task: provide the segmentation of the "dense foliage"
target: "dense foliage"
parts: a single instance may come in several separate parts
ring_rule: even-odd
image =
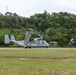
[[[0,13],[0,29],[2,29],[6,28],[11,29],[12,34],[13,33],[13,29],[18,29],[20,28],[16,25],[19,25],[26,28],[30,28],[34,29],[38,31],[42,31],[44,38],[44,40],[45,38],[47,42],[53,41],[57,41],[59,46],[67,46],[68,43],[71,38],[74,38],[75,43],[76,41],[76,15],[74,14],[69,13],[65,12],[56,13],[54,12],[51,14],[46,11],[43,12],[45,13],[41,13],[35,14],[31,16],[30,17],[30,18],[20,16],[15,13],[7,12],[3,15],[4,14]],[[3,35],[0,35],[0,39],[1,39],[0,41],[2,41],[1,43],[3,42],[2,39],[3,39]],[[23,37],[20,35],[24,35],[22,33],[18,36],[21,37]],[[13,34],[17,36],[15,33]]]

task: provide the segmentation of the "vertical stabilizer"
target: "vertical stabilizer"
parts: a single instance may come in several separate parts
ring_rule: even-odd
[[[6,45],[7,44],[10,43],[10,40],[8,35],[5,35],[4,41]]]
[[[16,41],[14,35],[11,35],[11,41]]]

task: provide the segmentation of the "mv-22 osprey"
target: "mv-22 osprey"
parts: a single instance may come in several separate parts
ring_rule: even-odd
[[[25,48],[38,47],[44,47],[48,48],[49,47],[49,43],[47,43],[44,39],[43,41],[43,37],[39,32],[39,37],[37,38],[33,38],[31,39],[32,30],[27,30],[26,33],[24,40],[18,41],[16,41],[14,35],[11,35],[10,39],[9,37],[6,33],[5,37],[5,41],[4,39],[5,43],[5,44],[9,44],[10,42],[14,42],[13,43],[18,45],[19,46],[24,46]],[[22,28],[24,27],[18,26]],[[36,32],[37,32],[37,31],[36,30]]]

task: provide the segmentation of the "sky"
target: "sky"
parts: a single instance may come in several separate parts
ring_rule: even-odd
[[[76,14],[76,0],[0,0],[0,11],[3,15],[4,13],[5,15],[6,11],[18,14],[18,15],[26,17],[29,17],[37,13],[43,13],[46,9],[47,12],[51,14],[53,12],[66,12],[74,14]]]

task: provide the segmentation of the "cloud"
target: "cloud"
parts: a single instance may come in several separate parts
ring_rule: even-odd
[[[13,12],[11,13],[16,13],[22,16],[26,16],[27,17],[36,13],[40,13],[44,12],[44,10],[48,11],[49,13],[56,12],[66,12],[75,13],[76,15],[76,0],[0,0],[0,11],[3,13],[7,12],[6,11],[6,6],[8,6],[8,11]]]

